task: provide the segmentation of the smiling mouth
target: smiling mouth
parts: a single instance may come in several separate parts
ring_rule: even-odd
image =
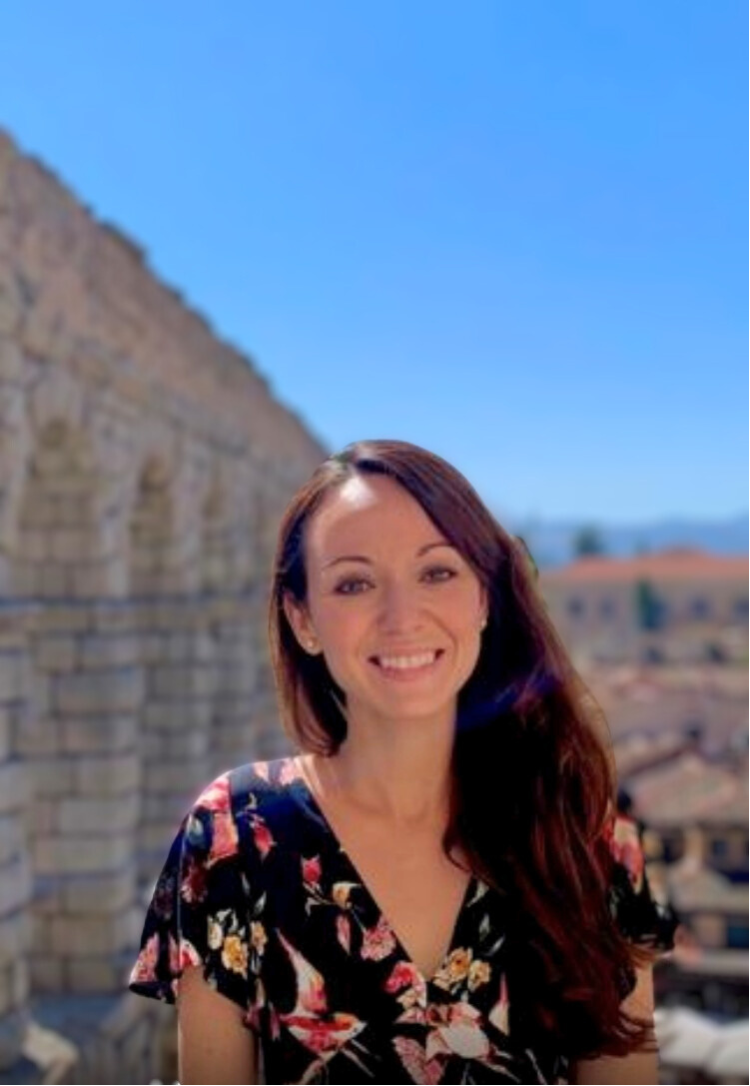
[[[382,672],[392,676],[405,677],[417,675],[430,669],[440,658],[444,654],[444,650],[440,649],[405,655],[382,655],[371,657],[370,661]]]

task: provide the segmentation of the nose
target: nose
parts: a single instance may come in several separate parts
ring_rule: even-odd
[[[408,586],[395,584],[386,587],[382,595],[382,604],[380,616],[380,623],[382,631],[392,636],[402,635],[419,629],[422,621],[420,606],[416,593]]]

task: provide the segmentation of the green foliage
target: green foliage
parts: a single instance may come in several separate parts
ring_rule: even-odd
[[[602,535],[599,529],[592,525],[588,525],[581,528],[576,534],[573,539],[572,547],[574,556],[578,558],[606,554],[606,549]]]
[[[652,631],[660,629],[663,625],[664,609],[662,604],[651,583],[645,579],[637,582],[635,588],[635,604],[637,620],[640,629],[646,631]]]

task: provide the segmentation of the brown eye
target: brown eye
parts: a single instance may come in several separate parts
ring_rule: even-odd
[[[347,596],[361,594],[361,590],[362,586],[367,586],[368,582],[361,578],[348,578],[338,583],[335,588],[335,593]]]
[[[431,567],[425,571],[424,576],[430,583],[439,583],[453,579],[457,575],[455,571],[447,567]]]

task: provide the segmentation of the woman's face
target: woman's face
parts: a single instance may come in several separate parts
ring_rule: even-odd
[[[308,651],[322,652],[333,677],[345,693],[350,723],[363,714],[373,719],[454,718],[458,692],[472,674],[480,653],[481,631],[486,614],[485,593],[477,576],[459,552],[451,546],[416,500],[396,482],[384,476],[357,476],[328,494],[305,528],[305,560],[308,590],[307,603],[299,609],[288,598],[284,607],[301,645]]]

